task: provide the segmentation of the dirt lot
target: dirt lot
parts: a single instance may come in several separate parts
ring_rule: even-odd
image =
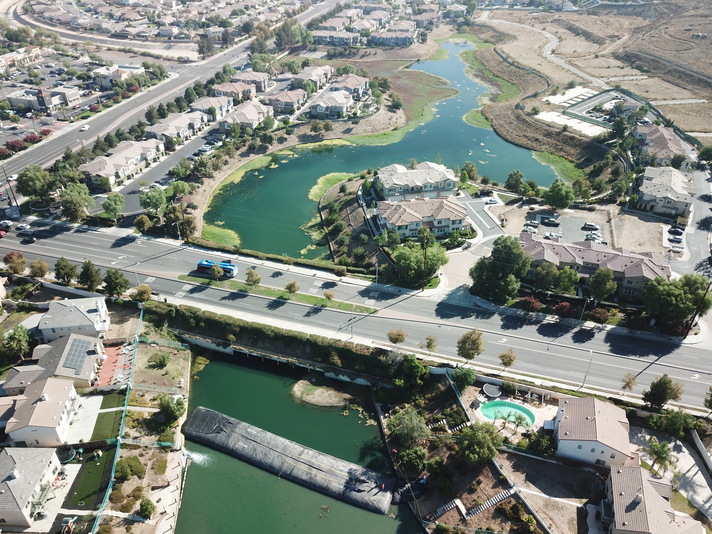
[[[585,232],[576,230],[585,222],[591,222],[601,226],[604,238],[613,247],[620,247],[633,252],[657,252],[662,253],[668,251],[663,247],[662,228],[658,222],[643,215],[631,215],[622,212],[617,205],[599,207],[593,212],[577,210],[563,210],[560,218],[563,223],[563,241],[576,241],[583,240]],[[504,205],[497,205],[490,208],[492,213],[500,217],[505,216],[507,221],[504,231],[508,234],[518,236],[522,230],[526,220],[533,219],[536,214],[548,214],[552,212],[543,206],[531,211],[530,206],[518,205],[514,206]],[[550,228],[540,225],[538,235],[543,235],[547,232],[562,231],[562,228]],[[568,234],[566,219],[575,219],[578,224],[572,225],[577,229]]]

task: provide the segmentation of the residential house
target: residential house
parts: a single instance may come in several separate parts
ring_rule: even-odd
[[[91,297],[89,298],[67,299],[51,301],[47,311],[43,314],[37,327],[38,338],[43,342],[49,342],[73,333],[102,338],[111,327],[111,322],[104,298],[100,297]]]
[[[214,97],[203,97],[196,100],[190,105],[192,111],[196,111],[201,112],[209,116],[212,121],[218,120],[223,118],[233,110],[233,101],[232,97],[222,96],[216,96]]]
[[[345,27],[349,25],[349,19],[344,17],[332,17],[319,24],[316,30],[337,31],[341,31],[345,29]]]
[[[686,219],[690,217],[693,200],[693,195],[688,192],[687,186],[690,182],[683,173],[671,167],[647,167],[638,179],[638,200],[637,207],[642,210],[652,212],[656,214],[675,218],[680,217]]]
[[[345,118],[356,109],[356,105],[351,94],[347,91],[339,90],[324,93],[313,101],[309,109],[310,116],[322,119],[336,119]]]
[[[312,34],[313,43],[317,45],[338,46],[350,46],[359,44],[360,40],[360,35],[356,33],[344,31],[330,31],[314,30]]]
[[[465,5],[452,3],[446,8],[445,17],[450,18],[462,18],[466,16],[467,12],[467,8]]]
[[[75,334],[71,334],[45,344],[40,344],[33,350],[31,362],[26,364],[13,367],[8,373],[3,388],[7,395],[18,395],[23,394],[28,386],[36,382],[52,377],[64,378],[72,382],[75,388],[90,388],[96,380],[99,368],[105,358],[103,343],[99,339]]]
[[[145,70],[143,66],[131,65],[113,65],[109,66],[103,66],[93,70],[92,73],[95,82],[99,85],[102,90],[110,90],[115,82],[121,80],[125,80],[134,75],[144,74]]]
[[[250,71],[241,71],[233,75],[231,79],[232,82],[238,82],[255,85],[257,92],[263,92],[267,90],[269,79],[269,75],[266,73]]]
[[[53,483],[62,467],[54,449],[50,448],[26,448],[6,447],[0,451],[0,522],[3,526],[3,530],[9,527],[29,528],[33,525],[37,512],[43,510],[47,500],[54,497]]]
[[[672,488],[667,480],[654,478],[650,472],[638,466],[618,466],[611,470],[605,486],[606,497],[599,507],[601,523],[607,534],[702,534],[706,531],[703,526],[688,515],[674,510],[671,504]]]
[[[330,89],[333,91],[341,90],[349,92],[356,100],[360,100],[369,93],[369,79],[365,77],[354,75],[356,74],[347,74],[338,78],[331,84]]]
[[[686,172],[691,169],[694,162],[689,155],[683,142],[673,129],[671,128],[651,124],[649,125],[636,125],[633,129],[633,134],[642,146],[642,149],[650,155],[655,157],[656,163],[661,166],[667,166],[671,164],[673,158],[677,155],[684,156],[684,161],[679,169]]]
[[[375,11],[383,11],[388,13],[392,13],[392,8],[388,4],[380,3],[376,3],[365,2],[353,5],[352,7],[361,10],[365,15],[369,15]]]
[[[361,19],[354,22],[350,27],[352,32],[359,34],[361,32],[366,32],[370,33],[375,31],[379,28],[379,24],[377,21],[370,19]]]
[[[414,198],[398,201],[383,201],[377,202],[377,219],[380,230],[395,231],[402,239],[418,237],[420,228],[425,227],[429,229],[436,238],[446,238],[454,231],[469,231],[473,226],[464,207],[451,196],[433,198]]]
[[[628,300],[641,300],[646,284],[658,277],[669,279],[671,272],[667,261],[663,255],[652,252],[635,253],[588,241],[573,243],[563,242],[559,239],[548,240],[530,233],[523,232],[520,236],[520,242],[524,251],[532,256],[531,268],[525,277],[533,281],[536,268],[544,262],[549,262],[561,269],[569,267],[577,272],[583,281],[587,282],[591,275],[599,269],[605,267],[612,270],[617,288],[617,297]]]
[[[30,447],[49,447],[61,445],[66,443],[70,425],[72,418],[76,412],[78,401],[78,396],[71,379],[48,377],[34,382],[27,386],[24,392],[20,397],[24,397],[24,401],[18,402],[15,412],[6,424],[6,432],[14,444],[23,443]]]
[[[339,15],[348,19],[349,23],[350,24],[362,18],[363,16],[363,11],[359,9],[351,8],[350,9],[346,9],[342,11]]]
[[[374,180],[374,188],[380,198],[389,201],[398,201],[413,198],[432,198],[449,195],[454,195],[458,181],[452,170],[440,164],[429,162],[423,162],[416,165],[414,169],[407,169],[404,165],[394,164],[379,169]]]
[[[274,113],[283,114],[291,114],[298,110],[306,103],[308,96],[306,92],[302,89],[293,89],[295,90],[283,91],[270,95],[267,102],[273,109]]]
[[[414,15],[410,17],[411,21],[415,22],[416,28],[432,28],[438,25],[441,21],[441,17],[439,13],[435,12],[426,12],[418,15]]]
[[[305,82],[310,81],[319,89],[326,85],[333,75],[334,71],[332,67],[328,65],[321,66],[312,66],[306,67],[298,74],[294,76],[292,82],[294,88],[303,88]]]
[[[394,47],[409,46],[415,41],[415,32],[409,33],[398,31],[382,30],[370,36],[370,41],[373,46],[392,46]]]
[[[78,170],[94,183],[100,184],[105,177],[111,186],[121,182],[139,172],[164,153],[164,146],[163,141],[156,139],[149,139],[145,141],[122,141],[106,156],[100,156],[85,164],[79,165]]]
[[[192,137],[207,126],[208,122],[208,116],[200,111],[180,114],[171,114],[166,118],[152,126],[148,126],[145,130],[146,137],[150,138],[154,138],[164,142],[169,138],[175,138],[181,140],[186,140]]]
[[[255,96],[256,90],[255,85],[239,82],[228,82],[214,85],[212,89],[216,97],[217,96],[221,96],[233,98],[235,100],[250,100]]]
[[[221,120],[218,125],[219,129],[223,132],[229,132],[235,123],[244,128],[248,127],[254,130],[258,126],[262,123],[267,116],[274,116],[273,108],[266,106],[257,100],[254,100],[237,105],[232,112]]]
[[[368,14],[367,14],[363,20],[374,22],[378,27],[384,27],[387,23],[391,16],[390,12],[383,10],[376,10]]]
[[[612,404],[593,397],[573,398],[560,399],[558,412],[554,420],[554,436],[556,440],[557,456],[568,459],[604,467],[628,465],[639,466],[639,458],[636,445],[631,445],[629,438],[629,426],[625,410]]]

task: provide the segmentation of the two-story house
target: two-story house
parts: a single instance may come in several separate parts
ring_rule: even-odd
[[[647,167],[638,179],[638,200],[637,207],[645,211],[649,211],[658,215],[676,218],[681,217],[687,220],[690,216],[694,196],[688,192],[688,186],[692,185],[685,175],[672,167]]]
[[[452,170],[440,164],[431,162],[421,162],[411,169],[399,164],[388,165],[379,169],[374,179],[375,189],[380,192],[380,196],[383,200],[394,201],[420,197],[431,198],[448,195],[454,195],[458,181]]]
[[[149,139],[144,141],[122,141],[106,156],[100,156],[85,164],[79,165],[78,170],[95,183],[100,183],[102,178],[107,178],[112,186],[139,172],[158,157],[165,152],[163,142],[156,139]]]
[[[421,226],[429,229],[435,237],[439,239],[447,237],[454,231],[469,232],[473,226],[464,207],[452,196],[432,198],[415,198],[398,201],[383,201],[377,202],[377,221],[381,231],[388,230],[397,233],[402,239],[418,237]]]
[[[269,83],[269,75],[266,73],[250,71],[240,71],[233,75],[230,81],[255,85],[257,92],[262,92],[266,91]]]
[[[37,327],[37,336],[40,342],[48,342],[70,334],[79,334],[87,336],[102,338],[111,326],[110,318],[104,298],[96,297],[67,299],[51,301],[46,312],[42,316]]]
[[[655,157],[655,163],[661,166],[669,166],[675,156],[682,156],[684,159],[680,167],[681,171],[689,171],[694,163],[684,145],[684,143],[672,128],[660,126],[653,124],[646,125],[637,125],[633,128],[632,133],[639,142],[642,149],[650,155]]]
[[[269,116],[273,116],[274,112],[271,107],[266,106],[257,100],[252,100],[238,105],[234,109],[231,113],[218,122],[218,127],[223,132],[229,132],[233,124],[237,123],[242,127],[248,127],[254,130],[258,126]]]
[[[364,77],[353,74],[346,74],[338,78],[331,84],[330,89],[333,91],[337,91],[341,90],[349,92],[355,100],[361,100],[369,93],[369,78]]]
[[[293,88],[303,88],[305,82],[310,81],[319,89],[323,87],[330,80],[334,73],[333,67],[326,65],[321,66],[312,66],[306,67],[292,78]]]
[[[233,110],[233,101],[232,97],[222,96],[217,96],[213,97],[203,97],[196,100],[190,105],[191,110],[195,112],[200,112],[205,114],[210,117],[210,120],[214,121],[222,119]]]
[[[321,119],[336,119],[345,118],[356,109],[356,104],[352,96],[349,92],[341,90],[322,93],[322,95],[314,100],[309,108],[309,114],[313,117]]]
[[[267,101],[268,105],[272,106],[275,113],[284,114],[291,114],[298,110],[306,103],[308,96],[306,92],[302,89],[293,89],[295,90],[281,91],[270,95]]]
[[[225,83],[217,84],[212,87],[215,96],[223,96],[232,98],[236,101],[245,101],[254,98],[256,92],[256,88],[254,84],[250,84],[239,82],[227,82]]]

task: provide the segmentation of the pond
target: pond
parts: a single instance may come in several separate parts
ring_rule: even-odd
[[[468,125],[461,117],[478,106],[477,100],[487,89],[466,75],[466,65],[457,54],[473,48],[471,44],[447,41],[442,46],[449,53],[446,59],[415,64],[411,67],[447,79],[459,93],[436,104],[434,118],[406,134],[401,141],[383,146],[349,145],[317,150],[294,148],[294,157],[278,156],[274,165],[247,172],[240,182],[229,184],[220,189],[205,216],[205,221],[239,233],[243,248],[269,253],[312,258],[322,255],[326,250],[315,247],[312,238],[302,229],[316,214],[317,203],[308,198],[308,192],[322,175],[337,172],[355,173],[369,168],[376,169],[392,163],[408,164],[413,159],[435,161],[439,156],[444,164],[452,168],[471,160],[477,166],[480,174],[503,183],[508,173],[519,168],[527,179],[547,187],[556,176],[551,168],[538,162],[530,151],[507,142],[492,131]]]

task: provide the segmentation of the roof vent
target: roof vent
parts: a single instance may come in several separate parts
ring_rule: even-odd
[[[43,392],[40,396],[40,400],[45,401],[49,400],[48,399],[48,396],[46,392]]]
[[[625,493],[621,491],[619,495],[622,496],[626,495],[625,494]]]
[[[622,472],[621,468],[620,470],[619,468],[617,471],[618,474],[621,474]]]
[[[9,475],[9,478],[14,480],[19,478],[19,474],[17,470],[18,469],[12,469]]]
[[[641,493],[637,493],[634,499],[635,502],[640,503],[643,501],[643,496]]]
[[[622,524],[623,526],[627,526],[628,524],[625,520]]]

